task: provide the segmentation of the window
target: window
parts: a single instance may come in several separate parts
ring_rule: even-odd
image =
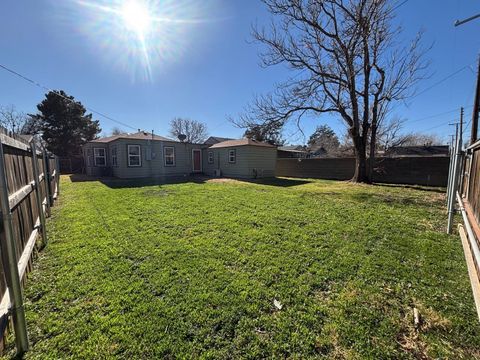
[[[113,166],[117,166],[117,149],[116,147],[112,147],[111,152],[111,165]]]
[[[175,166],[175,148],[173,147],[164,147],[164,162],[165,166]]]
[[[128,155],[128,166],[131,167],[140,167],[141,165],[141,150],[140,145],[127,145]]]
[[[228,162],[231,163],[235,163],[236,161],[236,150],[233,149],[228,151]]]
[[[97,166],[106,166],[106,160],[105,149],[103,148],[94,148],[94,165]]]
[[[213,164],[214,162],[214,155],[213,151],[209,151],[208,154],[208,162],[209,164]]]

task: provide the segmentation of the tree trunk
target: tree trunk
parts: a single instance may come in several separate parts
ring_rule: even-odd
[[[377,130],[376,126],[372,126],[371,131],[370,145],[368,163],[368,178],[371,184],[374,180],[374,170],[375,162],[376,142],[376,134]]]
[[[353,141],[353,146],[355,149],[355,173],[350,181],[358,183],[365,183],[369,184],[370,180],[368,175],[367,152],[366,142],[365,138],[358,133],[354,127],[350,131],[350,135]]]
[[[362,153],[356,153],[355,173],[354,174],[353,178],[351,180],[352,182],[363,183],[370,183],[367,170],[367,161],[365,152]]]

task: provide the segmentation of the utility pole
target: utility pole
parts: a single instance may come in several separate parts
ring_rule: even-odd
[[[464,109],[465,108],[461,107],[460,112],[460,136],[464,135],[463,134],[463,121],[464,113]]]
[[[479,61],[477,72],[477,79],[473,110],[472,117],[471,133],[470,144],[474,144],[477,140],[478,124],[480,108],[480,56]],[[478,18],[480,18],[480,14],[477,14],[463,20],[457,20],[454,24],[455,27],[462,25]]]
[[[475,94],[473,110],[472,117],[471,133],[470,144],[474,144],[477,140],[478,124],[480,108],[480,55],[479,58],[477,73],[477,77],[476,90]]]

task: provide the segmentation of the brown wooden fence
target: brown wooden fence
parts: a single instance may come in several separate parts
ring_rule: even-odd
[[[403,157],[380,157],[376,158],[374,171],[374,181],[384,183],[408,184],[438,186],[447,186],[448,177],[449,157],[445,156],[407,156]],[[348,180],[353,177],[355,168],[355,158],[325,158],[303,159],[279,158],[277,160],[276,175],[289,177],[312,178],[342,180]]]
[[[2,214],[2,226],[0,230],[0,330],[1,344],[3,348],[5,331],[9,326],[9,320],[13,320],[17,350],[20,354],[28,348],[28,341],[26,337],[26,329],[22,329],[24,320],[22,296],[22,287],[25,282],[27,273],[31,270],[35,250],[46,245],[46,236],[45,217],[50,216],[50,209],[59,194],[59,175],[57,158],[49,155],[44,151],[37,150],[34,143],[30,143],[21,137],[9,135],[4,129],[0,129],[0,198]]]
[[[457,205],[462,216],[463,224],[459,224],[458,229],[462,242],[474,299],[478,315],[480,320],[480,141],[473,144],[464,151],[462,149],[461,136],[454,145],[452,154],[456,154],[454,160],[451,165],[450,172],[449,185],[447,193],[448,197],[447,205],[448,211],[448,219],[447,232],[452,232],[454,217],[453,216],[455,205]]]

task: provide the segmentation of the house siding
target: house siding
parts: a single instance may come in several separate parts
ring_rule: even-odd
[[[276,148],[253,146],[239,146],[232,147],[205,149],[203,156],[204,170],[206,175],[213,176],[216,169],[221,169],[221,176],[230,177],[245,178],[274,177],[276,164]],[[236,163],[229,163],[228,154],[231,149],[236,150]],[[208,154],[211,150],[214,155],[214,164],[208,164]]]
[[[101,176],[105,174],[106,169],[109,165],[110,159],[108,147],[108,144],[100,143],[88,143],[83,147],[83,151],[85,162],[85,170],[87,175],[94,176]],[[106,159],[106,166],[95,166],[94,159],[94,148],[101,148],[105,149]]]
[[[84,147],[84,156],[86,160],[86,175],[97,176],[105,175],[106,169],[94,166],[93,157],[93,147],[101,147],[106,149],[107,159],[107,167],[111,168],[111,174],[116,177],[121,178],[136,178],[180,176],[186,176],[193,172],[192,149],[201,149],[203,145],[154,140],[132,139],[116,139],[107,144],[103,143],[87,143]],[[139,145],[141,150],[141,166],[128,166],[128,145]],[[164,146],[174,147],[175,151],[175,166],[164,166]],[[117,150],[117,166],[112,166],[111,161],[111,150],[114,146]],[[146,154],[151,151],[151,158]]]
[[[83,148],[87,175],[94,176],[112,175],[119,178],[155,178],[180,177],[187,176],[193,173],[193,148],[202,150],[201,160],[202,164],[202,172],[207,175],[214,176],[216,169],[221,169],[221,176],[237,178],[249,178],[274,177],[276,164],[277,152],[276,148],[250,145],[225,147],[221,148],[207,148],[206,145],[181,143],[173,141],[137,139],[130,139],[118,138],[107,143],[97,142],[87,143]],[[128,166],[128,145],[139,145],[141,150],[141,166]],[[93,150],[96,147],[105,148],[107,167],[99,167],[94,165]],[[173,147],[175,151],[175,166],[164,166],[164,147]],[[116,148],[117,160],[117,166],[112,166],[111,152],[112,148]],[[229,163],[229,150],[236,150],[236,163]],[[212,164],[208,164],[208,154],[211,150],[215,156]]]

